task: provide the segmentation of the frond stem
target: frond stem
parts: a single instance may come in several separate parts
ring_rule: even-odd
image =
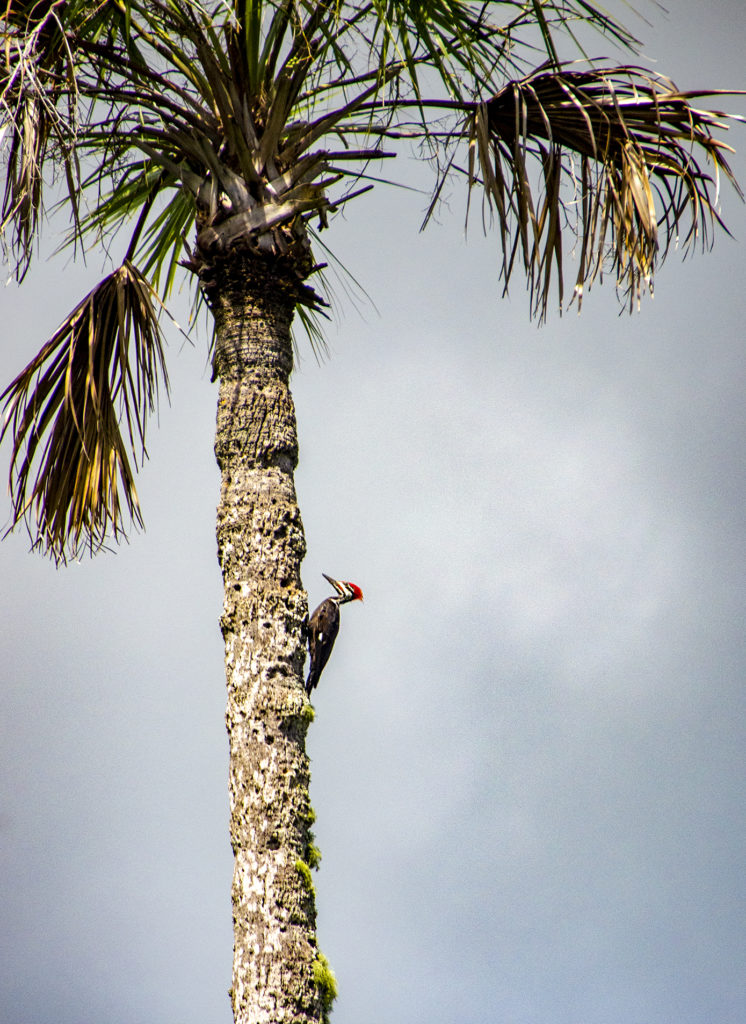
[[[130,262],[133,260],[140,236],[159,189],[165,176],[164,172],[160,171],[151,189],[149,194],[143,203],[140,214],[124,258],[124,262]]]

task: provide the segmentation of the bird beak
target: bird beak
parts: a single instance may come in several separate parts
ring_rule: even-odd
[[[344,595],[345,591],[343,586],[336,580],[330,576],[325,573],[321,573],[324,577],[335,589],[340,595]]]

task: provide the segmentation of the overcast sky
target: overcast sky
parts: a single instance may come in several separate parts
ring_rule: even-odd
[[[308,738],[322,867],[317,877],[320,943],[338,976],[337,1024],[741,1024],[746,1019],[745,574],[746,209],[726,188],[722,208],[736,240],[720,235],[713,253],[666,261],[640,316],[621,315],[611,282],[592,291],[579,319],[573,311],[541,328],[529,322],[521,282],[501,301],[497,241],[463,233],[464,197],[454,192],[435,225],[419,235],[425,196],[379,190],[353,204],[328,238],[375,302],[358,313],[340,289],[340,314],[329,332],[330,358],[320,367],[306,349],[293,379],[302,450],[296,483],[309,546],[303,576],[312,606],[328,593],[321,571],[360,583],[366,603],[344,608],[341,636],[314,700],[318,714]],[[150,460],[137,482],[148,528],[117,552],[59,570],[29,552],[22,531],[0,544],[0,1021],[21,1024],[228,1024],[232,937],[219,575],[213,530],[219,479],[212,452],[216,386],[209,381],[204,336],[191,348],[172,330],[169,351],[173,396],[149,434]],[[654,27],[630,20],[661,69],[683,87],[745,87],[746,12],[741,0],[680,0],[668,17],[648,4]],[[70,266],[58,257],[4,292],[0,378],[9,381],[100,275],[100,265]],[[740,180],[746,183],[746,127],[731,130]]]

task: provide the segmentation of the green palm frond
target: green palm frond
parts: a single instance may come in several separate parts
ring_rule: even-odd
[[[533,66],[542,60],[539,43],[529,41],[537,28],[544,59],[559,67],[558,36],[568,36],[583,54],[576,29],[593,30],[623,48],[636,53],[640,44],[634,35],[603,8],[586,0],[494,0],[454,3],[450,0],[371,0],[373,29],[364,35],[383,70],[394,56],[405,65],[408,78],[418,96],[422,95],[419,72],[428,69],[435,72],[445,86],[450,98],[462,101],[473,99],[474,89],[493,93],[509,76],[525,74],[528,62]]]
[[[125,534],[125,512],[138,527],[143,525],[130,458],[136,464],[146,456],[145,435],[148,414],[154,411],[160,383],[169,390],[153,289],[133,265],[128,261],[98,284],[65,320],[42,350],[3,392],[0,401],[5,403],[5,415],[0,441],[8,431],[14,437],[9,479],[14,502],[12,527],[25,520],[33,543],[58,561],[102,548],[110,531],[115,538]]]
[[[652,290],[655,267],[674,244],[685,250],[698,241],[707,246],[713,224],[722,224],[717,208],[718,177],[721,171],[741,194],[724,154],[732,150],[713,135],[713,130],[726,128],[721,112],[697,109],[691,102],[717,93],[681,93],[669,80],[634,67],[542,70],[518,82],[513,82],[487,102],[475,107],[468,126],[470,144],[469,183],[481,182],[491,211],[495,214],[502,243],[502,275],[507,288],[518,254],[528,276],[534,312],[546,317],[553,266],[557,271],[559,304],[563,303],[563,228],[578,244],[578,268],[574,292],[580,306],[584,290],[607,268],[616,274],[618,286],[633,305],[646,287]]]

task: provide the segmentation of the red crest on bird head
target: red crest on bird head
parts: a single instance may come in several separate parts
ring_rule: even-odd
[[[324,577],[337,591],[340,597],[345,601],[363,600],[363,593],[360,587],[354,583],[347,581],[341,581],[333,578],[325,573],[321,573]]]

